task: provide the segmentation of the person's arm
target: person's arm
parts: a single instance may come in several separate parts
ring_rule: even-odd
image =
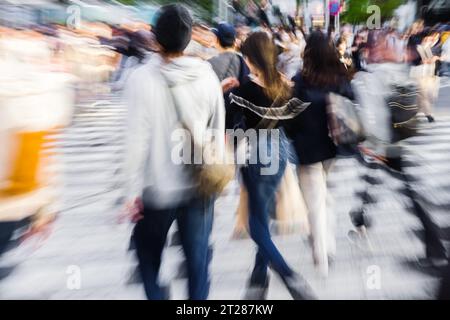
[[[132,56],[128,57],[119,76],[119,77],[111,86],[113,90],[120,90],[124,89],[125,85],[127,84],[127,80],[134,70],[139,63],[138,59],[136,57]]]
[[[421,59],[424,64],[428,64],[432,63],[432,58],[433,58],[430,50],[427,50],[427,48],[421,45],[418,45],[417,47],[417,51],[419,54]]]
[[[215,150],[216,154],[223,155],[225,150],[225,110],[224,99],[221,84],[215,76],[213,78],[211,91],[212,99],[211,104],[212,108],[208,128],[209,129],[214,131],[215,146]]]
[[[231,77],[227,78],[225,78],[221,83],[222,90],[225,95],[227,93],[234,88],[238,87],[240,84],[238,80],[238,79]]]
[[[139,89],[140,85],[143,81],[139,76],[139,70],[131,75],[127,82],[124,92],[124,96],[128,111],[127,116],[126,137],[124,166],[125,188],[125,196],[128,201],[133,201],[142,194],[143,188],[143,174],[145,158],[148,151],[147,147],[149,144],[149,130],[150,123],[145,102],[145,92]]]
[[[250,72],[249,68],[246,63],[244,59],[241,55],[238,55],[239,61],[240,59],[240,64],[238,80],[240,84],[243,84],[249,81],[249,76]]]
[[[343,96],[349,98],[347,99],[354,100],[355,98],[354,92],[353,90],[350,82],[346,80],[344,80],[339,87],[338,91],[337,93]]]

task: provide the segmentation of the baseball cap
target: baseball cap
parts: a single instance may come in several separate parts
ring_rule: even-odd
[[[217,27],[212,29],[212,32],[216,35],[218,39],[220,44],[224,47],[228,47],[232,46],[235,42],[236,36],[236,31],[234,27],[230,24],[225,22],[221,22]]]

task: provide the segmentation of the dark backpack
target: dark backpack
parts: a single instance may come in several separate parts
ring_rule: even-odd
[[[236,110],[235,108],[232,110],[226,110],[226,129],[241,129],[246,130],[245,123],[245,118],[243,114],[242,110]],[[250,72],[248,67],[245,62],[243,57],[238,54],[238,57],[240,61],[240,72],[239,70],[238,80],[241,85],[249,81],[250,81],[249,76]],[[226,106],[230,104],[229,97],[230,92],[226,92],[224,96]]]
[[[327,98],[327,110],[329,134],[336,146],[343,145],[353,145],[365,141],[366,136],[359,114],[359,106],[346,97],[334,93],[330,93]]]
[[[416,86],[407,84],[405,85],[396,85],[392,86],[392,93],[387,99],[387,104],[390,110],[392,127],[393,131],[392,142],[397,142],[413,136],[417,134],[418,119],[417,114],[419,112],[418,99],[418,90]]]
[[[240,70],[238,78],[238,80],[240,83],[241,84],[246,83],[244,82],[249,81],[249,77],[250,71],[247,65],[244,60],[244,58],[240,55],[238,55],[238,56],[240,60]]]

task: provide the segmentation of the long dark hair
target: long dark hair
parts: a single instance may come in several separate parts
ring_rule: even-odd
[[[333,43],[328,36],[319,31],[314,31],[308,38],[303,57],[303,64],[302,75],[304,80],[308,83],[312,85],[321,87],[336,86],[344,79],[349,80],[349,76],[343,64],[340,62],[337,51]]]
[[[240,49],[242,53],[262,74],[264,81],[264,93],[272,100],[284,101],[290,98],[291,90],[288,84],[282,77],[276,68],[277,62],[277,50],[275,45],[273,42],[265,32],[255,32],[248,37]]]

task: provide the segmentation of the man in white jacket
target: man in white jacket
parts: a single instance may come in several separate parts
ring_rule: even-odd
[[[130,76],[125,93],[128,103],[129,112],[128,119],[126,161],[127,195],[129,204],[134,202],[136,198],[142,197],[143,211],[143,219],[139,220],[134,231],[134,237],[140,269],[147,297],[151,299],[164,299],[169,298],[158,284],[158,276],[162,252],[170,226],[176,219],[187,262],[189,285],[189,298],[198,300],[207,299],[209,288],[208,269],[210,258],[208,243],[212,227],[214,199],[201,197],[197,194],[197,186],[190,167],[184,163],[180,163],[176,151],[185,141],[180,141],[180,133],[183,127],[188,127],[194,136],[194,141],[199,144],[208,130],[214,130],[217,147],[224,149],[225,114],[222,90],[219,80],[208,63],[196,58],[184,56],[183,52],[191,39],[192,19],[189,13],[183,6],[175,4],[161,7],[153,32],[160,47],[160,54],[154,54],[148,63],[140,67]]]

